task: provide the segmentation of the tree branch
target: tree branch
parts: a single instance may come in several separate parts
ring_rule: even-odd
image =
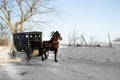
[[[35,9],[35,7],[39,0],[33,0],[33,4],[32,2],[31,7],[29,4],[30,7],[27,12],[26,12],[24,21],[28,20],[34,13],[33,9]]]
[[[21,21],[24,15],[23,10],[21,6],[21,4],[22,0],[18,0],[20,1],[16,0],[17,3],[19,8],[20,8],[21,16]]]
[[[1,20],[2,20],[7,24],[8,24],[6,20],[1,16],[0,15]]]
[[[7,9],[7,5],[6,7],[7,3],[6,0],[3,0],[3,2],[2,9],[1,9],[5,16],[6,16],[7,20],[10,20],[9,11]]]

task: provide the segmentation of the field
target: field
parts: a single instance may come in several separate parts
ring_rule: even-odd
[[[0,80],[120,80],[120,48],[119,46],[115,46],[113,47],[74,47],[60,48],[58,52],[58,58],[59,62],[54,62],[54,56],[52,52],[49,52],[50,54],[49,58],[43,62],[42,60],[41,62],[41,57],[33,57],[31,61],[26,63],[19,60],[14,60],[8,59],[7,53],[9,52],[9,48],[4,47],[0,47]]]

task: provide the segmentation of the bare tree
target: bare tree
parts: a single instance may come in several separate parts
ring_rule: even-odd
[[[50,0],[0,0],[0,21],[4,21],[4,25],[5,23],[10,29],[11,33],[13,33],[22,32],[24,28],[25,29],[28,29],[28,26],[26,25],[31,24],[29,25],[36,23],[43,23],[43,21],[39,19],[38,20],[38,16],[42,16],[40,15],[45,14],[52,12],[54,12],[55,9],[47,4]],[[36,20],[35,21],[34,17],[37,16]]]
[[[0,45],[4,46],[2,45],[8,45],[8,38],[9,30],[5,24],[1,23],[0,24]]]
[[[72,32],[68,34],[69,44],[70,45],[71,45],[75,46],[76,44],[76,42],[78,37],[78,33],[76,28],[74,27]]]
[[[74,28],[73,31],[72,37],[73,45],[75,46],[76,45],[76,41],[78,36],[78,32],[76,28]]]
[[[69,44],[67,45],[71,46],[72,45],[72,41],[71,36],[72,35],[68,34],[68,38]]]

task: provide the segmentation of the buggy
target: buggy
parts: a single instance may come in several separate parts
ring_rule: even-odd
[[[19,55],[20,57],[21,53],[25,53],[26,54],[26,58],[24,58],[28,61],[31,59],[32,55],[34,49],[38,50],[38,56],[42,56],[42,50],[41,46],[42,40],[42,32],[24,32],[22,33],[14,33],[13,36],[13,42],[14,46],[15,47],[11,48],[10,53],[11,54],[9,54],[11,58],[15,59],[17,55],[18,56]],[[42,59],[43,61],[43,56]]]

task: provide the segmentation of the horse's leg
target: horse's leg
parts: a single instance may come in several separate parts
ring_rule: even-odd
[[[44,52],[45,59],[49,58],[48,57],[49,52],[47,51]]]
[[[47,56],[45,51],[44,54],[46,60],[47,58]]]
[[[42,57],[42,61],[44,61],[44,59],[43,54],[45,53],[41,53],[40,57],[41,56]]]
[[[42,59],[43,62],[44,60],[44,59],[43,55],[41,55]]]
[[[55,62],[58,62],[57,57],[57,50],[54,51],[55,57]]]
[[[44,55],[44,53],[42,48],[39,48],[39,52],[38,56],[41,56],[42,57],[42,61],[44,61],[43,53]]]

